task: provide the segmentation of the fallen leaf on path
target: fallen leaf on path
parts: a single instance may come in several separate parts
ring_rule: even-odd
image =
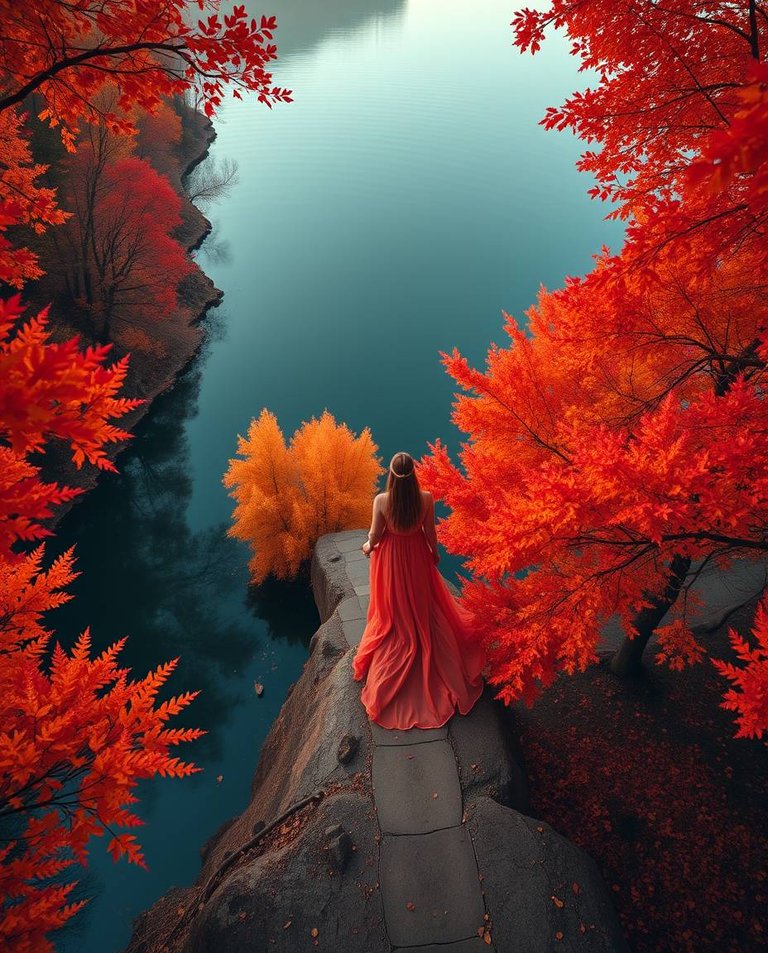
[[[414,903],[410,901],[407,901],[405,905],[408,910],[413,912],[416,908]]]

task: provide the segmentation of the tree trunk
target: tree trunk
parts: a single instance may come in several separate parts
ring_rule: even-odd
[[[637,674],[642,670],[642,658],[646,647],[658,624],[677,599],[691,563],[690,558],[676,554],[672,559],[668,583],[662,595],[654,600],[652,606],[641,610],[635,618],[634,623],[637,633],[633,638],[625,637],[624,641],[611,660],[611,669],[616,675],[625,676]]]
[[[632,639],[625,637],[624,641],[611,660],[611,669],[615,674],[623,676],[639,673],[642,669],[642,657],[646,647],[658,624],[677,599],[691,563],[689,558],[676,554],[672,559],[668,583],[661,597],[654,599],[652,606],[639,612],[635,618],[635,628],[638,634]],[[756,353],[761,340],[755,339],[726,365],[721,367],[715,378],[715,393],[718,397],[726,395],[739,373],[751,367],[763,366]]]

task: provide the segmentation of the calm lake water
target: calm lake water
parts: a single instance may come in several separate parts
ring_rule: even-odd
[[[208,729],[207,737],[182,752],[205,769],[190,780],[157,782],[142,788],[140,811],[147,823],[140,835],[151,871],[113,864],[97,842],[79,893],[94,900],[58,941],[60,951],[114,953],[128,942],[132,919],[171,886],[191,884],[198,872],[200,846],[225,820],[243,808],[263,740],[303,662],[318,618],[306,586],[276,587],[256,595],[247,591],[246,549],[224,537],[232,505],[220,481],[240,434],[264,406],[275,412],[286,434],[326,408],[357,431],[369,425],[385,459],[401,448],[420,456],[438,435],[455,449],[460,438],[448,422],[453,388],[439,361],[439,351],[457,347],[479,364],[492,341],[503,343],[501,309],[521,317],[541,285],[559,287],[566,275],[585,273],[602,243],[618,247],[622,226],[602,220],[607,209],[587,199],[588,179],[573,168],[580,146],[567,134],[546,133],[537,123],[546,108],[588,83],[558,38],[532,59],[512,47],[513,2],[454,0],[282,0],[250,11],[278,13],[276,82],[294,90],[296,102],[270,111],[253,102],[229,102],[217,119],[213,158],[239,162],[239,183],[208,213],[215,230],[197,258],[225,295],[200,358],[139,426],[132,448],[119,459],[120,475],[108,476],[61,524],[57,548],[76,543],[82,576],[73,588],[77,599],[50,619],[66,642],[89,624],[98,648],[128,634],[125,659],[137,675],[178,654],[182,658],[170,688],[202,690],[183,721]],[[266,685],[263,698],[253,693],[256,679]]]

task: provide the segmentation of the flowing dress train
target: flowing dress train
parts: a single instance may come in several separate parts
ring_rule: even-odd
[[[404,730],[412,727],[429,728],[445,725],[457,708],[462,715],[469,712],[483,691],[484,648],[474,630],[472,615],[457,602],[437,568],[421,525],[407,532],[395,531],[387,525],[379,543],[370,554],[370,599],[365,629],[353,661],[354,680],[366,679],[360,697],[370,719],[383,727]]]

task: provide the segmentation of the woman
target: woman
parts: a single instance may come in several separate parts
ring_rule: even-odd
[[[370,719],[383,727],[401,729],[442,727],[458,708],[461,715],[470,711],[483,689],[482,671],[486,654],[472,627],[472,616],[456,602],[437,568],[439,559],[434,518],[434,503],[431,494],[420,489],[412,456],[401,451],[393,456],[389,469],[387,491],[377,495],[373,502],[372,525],[362,551],[371,558],[370,575],[371,594],[366,627],[353,662],[353,677],[358,680],[368,677],[360,695]]]

